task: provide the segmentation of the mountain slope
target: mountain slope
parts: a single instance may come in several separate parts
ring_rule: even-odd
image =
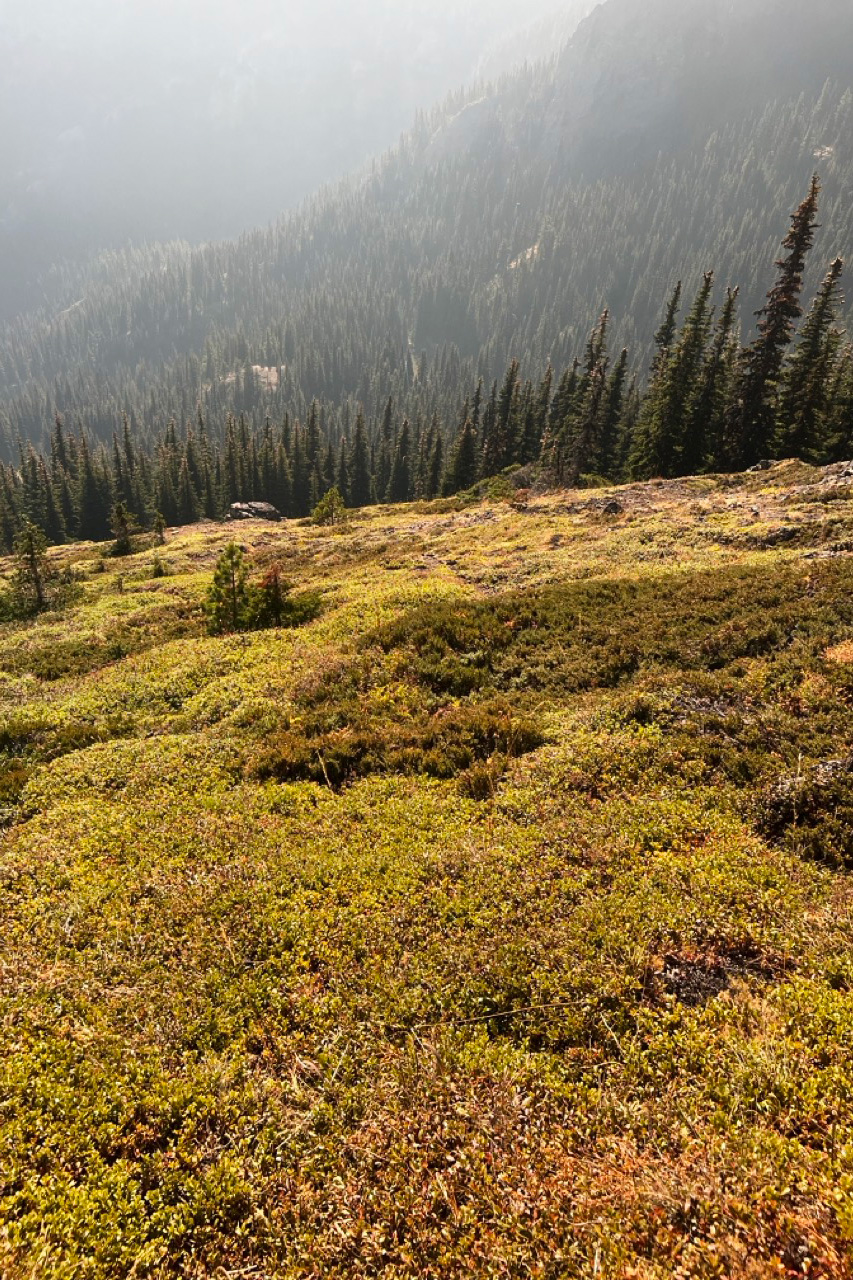
[[[851,885],[853,581],[849,480],[793,464],[737,483],[710,478],[537,499],[527,507],[371,511],[341,530],[251,524],[240,529],[255,578],[278,559],[299,590],[321,590],[324,613],[304,629],[208,637],[200,606],[229,531],[214,525],[169,533],[166,545],[116,561],[83,544],[53,552],[56,570],[70,570],[77,596],[33,625],[0,624],[3,823],[0,847],[0,1272],[5,1276],[214,1280],[229,1272],[299,1280],[518,1275],[756,1280],[794,1274],[841,1280],[851,1275],[853,956]],[[797,531],[785,549],[770,544],[781,527]]]
[[[661,38],[668,57],[659,102],[680,104],[692,81],[694,6],[645,8],[608,0],[582,26],[555,69],[538,68],[509,79],[483,99],[456,99],[419,127],[365,179],[319,197],[303,211],[240,241],[191,251],[179,245],[106,258],[91,271],[56,272],[49,306],[6,325],[0,345],[0,397],[9,449],[18,437],[42,442],[57,410],[108,440],[125,409],[148,439],[175,417],[183,424],[201,401],[219,431],[225,409],[243,409],[257,420],[290,412],[303,417],[312,398],[319,398],[335,431],[344,431],[360,400],[374,419],[392,394],[404,413],[451,420],[477,377],[499,377],[512,355],[534,373],[572,361],[604,305],[614,313],[614,342],[629,346],[633,368],[643,370],[666,295],[680,276],[688,289],[712,266],[720,284],[739,283],[747,327],[764,294],[789,210],[798,203],[816,166],[825,180],[821,225],[807,284],[813,290],[830,260],[853,244],[853,102],[850,45],[833,46],[833,3],[823,0],[812,10],[826,66],[845,73],[821,92],[807,63],[801,81],[788,76],[774,100],[735,109],[727,96],[715,130],[699,130],[701,90],[690,125],[673,150],[645,159],[632,139],[627,154],[620,130],[646,92],[650,51]],[[793,53],[784,22],[788,0],[752,1],[750,30],[772,39],[774,69]],[[284,371],[280,385],[239,401],[234,375],[248,363]],[[747,28],[720,4],[718,47],[738,48]],[[584,173],[585,156],[597,136],[606,139],[607,163],[597,175]],[[736,63],[746,102],[769,91],[762,75],[752,87],[746,66]],[[575,85],[569,69],[581,59],[589,80]],[[654,148],[660,124],[652,116],[643,135]],[[624,95],[604,113],[615,76]]]
[[[127,0],[118,5],[82,0],[71,9],[55,0],[36,0],[30,5],[1,7],[0,19],[0,280],[0,320],[29,304],[40,274],[59,256],[91,252],[126,242],[181,237],[196,241],[238,234],[291,208],[325,182],[336,180],[395,142],[419,108],[472,79],[486,43],[522,33],[526,25],[553,7],[553,0],[530,0],[521,13],[515,0],[432,1],[320,0],[310,5],[252,0],[211,9],[195,0],[175,0],[169,4]]]
[[[845,0],[818,0],[806,6],[795,0],[643,0],[611,0],[594,11],[560,59],[553,102],[546,121],[545,137],[550,146],[559,146],[566,160],[593,174],[630,168],[654,158],[660,152],[676,152],[686,145],[702,143],[711,132],[780,97],[792,98],[799,92],[817,94],[828,79],[850,86],[853,75],[853,10]]]

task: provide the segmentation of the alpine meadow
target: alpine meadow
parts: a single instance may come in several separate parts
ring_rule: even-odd
[[[121,15],[83,0],[75,29],[45,0],[0,22],[0,56],[9,73],[0,121],[0,614],[0,1276],[5,1280],[849,1280],[853,1275],[853,354],[844,276],[853,244],[853,13],[848,0],[583,0],[434,11],[414,0],[290,7],[130,3]],[[363,163],[416,99],[423,109],[392,150]],[[62,68],[38,105],[28,67]]]

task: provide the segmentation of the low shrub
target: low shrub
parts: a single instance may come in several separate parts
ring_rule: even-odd
[[[54,682],[98,670],[108,664],[172,641],[197,636],[202,631],[198,607],[180,602],[143,611],[136,617],[117,620],[101,634],[86,634],[60,639],[54,638],[39,640],[37,631],[32,632],[33,642],[10,646],[2,655],[2,666],[9,674],[29,674],[46,683]]]
[[[14,808],[18,803],[22,793],[32,774],[32,768],[18,759],[11,759],[0,764],[0,815],[3,810]],[[0,817],[0,825],[2,825],[2,815]]]
[[[220,555],[205,604],[209,632],[214,635],[282,627],[298,627],[314,619],[320,613],[321,597],[318,592],[304,593],[295,597],[291,595],[292,583],[286,579],[282,566],[277,561],[268,565],[262,577],[256,582],[249,582],[249,572],[242,549],[231,542]]]
[[[526,754],[543,744],[542,734],[531,720],[515,717],[504,704],[456,705],[412,721],[352,723],[324,730],[320,720],[313,731],[289,729],[273,737],[253,763],[252,771],[257,777],[282,781],[309,780],[338,788],[358,778],[380,773],[422,774],[440,779],[454,779],[482,762],[502,760],[500,771],[491,770],[495,783],[502,776],[507,760]],[[469,794],[484,790],[472,776]]]
[[[508,761],[504,755],[496,754],[488,759],[474,764],[460,775],[458,782],[460,792],[463,796],[478,801],[485,801],[493,799],[506,771]]]
[[[782,776],[764,790],[760,799],[758,826],[764,836],[800,855],[839,867],[853,867],[853,758],[826,760],[809,766],[795,774]]]
[[[434,692],[460,697],[489,688],[540,690],[563,694],[616,686],[643,667],[665,667],[688,671],[725,671],[744,659],[783,654],[792,646],[815,657],[822,647],[846,636],[853,622],[853,565],[848,561],[831,561],[819,566],[792,565],[768,574],[765,569],[735,566],[720,571],[679,574],[646,580],[570,582],[475,602],[435,601],[414,610],[365,638],[365,647],[378,644],[385,653],[404,652],[411,675]]]

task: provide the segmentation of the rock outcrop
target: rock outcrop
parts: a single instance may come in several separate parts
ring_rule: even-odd
[[[267,502],[232,503],[229,512],[229,519],[233,521],[252,520],[265,520],[275,522],[281,521],[282,517],[276,508]]]

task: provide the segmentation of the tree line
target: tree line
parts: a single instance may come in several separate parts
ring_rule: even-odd
[[[563,486],[747,468],[770,456],[795,455],[819,463],[853,455],[853,349],[840,324],[842,259],[833,260],[807,313],[802,301],[807,264],[817,231],[820,184],[817,176],[793,217],[752,342],[741,343],[738,289],[729,287],[715,304],[713,272],[705,272],[696,295],[685,305],[680,281],[667,299],[648,376],[641,389],[625,348],[611,355],[611,314],[605,310],[591,332],[582,355],[557,373],[549,366],[535,378],[526,377],[514,358],[499,381],[477,380],[451,421],[419,415],[411,422],[389,396],[380,418],[369,420],[360,407],[349,430],[331,431],[319,402],[311,405],[304,422],[290,417],[252,429],[245,415],[227,414],[223,430],[213,439],[201,406],[183,431],[172,421],[151,450],[138,445],[126,414],[110,445],[94,444],[56,419],[47,452],[25,446],[18,464],[0,464],[0,542],[8,552],[27,523],[40,530],[51,543],[126,537],[129,522],[148,528],[221,518],[233,503],[265,500],[287,517],[307,517],[333,490],[349,508],[458,494],[513,467],[529,468],[531,480]]]
[[[397,420],[429,425],[436,413],[450,438],[467,395],[502,378],[513,357],[532,378],[571,366],[606,304],[610,310],[609,342],[617,352],[627,346],[636,369],[649,368],[661,302],[681,277],[687,295],[699,287],[703,267],[715,265],[719,286],[738,282],[745,328],[765,295],[765,266],[779,237],[778,211],[794,207],[816,163],[825,180],[818,254],[827,259],[853,239],[853,172],[845,140],[853,133],[853,94],[843,85],[745,113],[700,145],[654,160],[615,178],[590,183],[536,135],[552,72],[541,68],[510,79],[500,92],[500,124],[461,148],[453,142],[453,117],[465,104],[461,98],[419,127],[365,178],[322,195],[277,225],[227,244],[142,246],[104,255],[93,262],[58,265],[45,282],[43,305],[0,327],[0,459],[18,464],[21,442],[48,454],[57,411],[69,429],[109,448],[125,413],[134,444],[155,455],[172,421],[180,438],[201,407],[210,440],[222,448],[229,414],[251,434],[307,419],[314,403],[333,447],[352,437],[360,408],[369,434],[393,398]],[[805,279],[810,294],[821,282],[816,258]]]

